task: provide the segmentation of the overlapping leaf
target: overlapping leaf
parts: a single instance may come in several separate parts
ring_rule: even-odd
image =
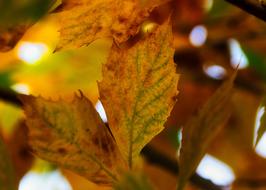
[[[140,0],[99,0],[95,1],[89,0],[84,0],[77,3],[71,0],[67,0],[64,7],[62,12],[57,15],[60,21],[60,40],[57,47],[57,50],[64,49],[79,47],[87,45],[97,38],[108,37],[113,37],[116,42],[122,42],[127,40],[131,35],[135,35],[137,33],[139,26],[148,16],[150,11],[159,4],[165,2],[165,0],[162,1],[158,0],[152,0],[153,3],[147,2],[143,2]]]
[[[266,130],[266,114],[265,110],[266,104],[266,95],[263,99],[262,104],[262,106],[264,110],[264,112],[260,120],[260,124],[257,134],[256,144],[255,142],[256,146],[264,134]]]
[[[128,49],[122,49],[113,44],[108,61],[103,68],[103,80],[99,83],[100,97],[106,111],[110,128],[115,138],[119,148],[123,156],[128,162],[129,166],[132,167],[132,161],[137,158],[142,148],[156,135],[164,128],[163,126],[175,102],[175,98],[177,94],[177,87],[178,77],[173,59],[174,50],[172,46],[172,38],[171,27],[166,23],[160,26],[152,33],[144,39]]]
[[[233,82],[235,78],[236,73],[231,76],[229,80],[224,82],[222,85],[213,95],[197,114],[190,119],[184,128],[182,132],[182,142],[180,151],[179,160],[180,169],[178,182],[178,190],[182,190],[184,187],[186,182],[190,176],[195,170],[200,161],[204,155],[207,147],[210,142],[230,116],[231,107],[230,103],[233,89]]]
[[[15,178],[12,165],[11,164],[10,159],[7,154],[6,149],[2,140],[2,137],[0,133],[0,189],[3,190],[15,190]]]
[[[74,100],[70,103],[61,100],[57,101],[45,100],[39,97],[28,96],[24,95],[20,97],[24,105],[24,109],[27,117],[27,123],[29,130],[30,143],[35,153],[42,158],[74,171],[90,180],[99,184],[109,184],[113,181],[119,178],[120,169],[124,170],[126,167],[121,157],[114,140],[108,129],[100,118],[90,101],[81,94],[81,97],[75,96]]]
[[[163,125],[167,118],[175,102],[175,98],[177,94],[177,85],[178,77],[173,59],[172,35],[169,23],[165,23],[131,47],[125,46],[121,49],[114,44],[111,50],[107,64],[103,67],[103,81],[99,83],[99,87],[101,99],[106,109],[111,131],[106,127],[93,107],[92,103],[81,94],[81,97],[76,96],[71,103],[60,100],[56,101],[46,100],[40,97],[26,96],[27,95],[19,96],[23,103],[29,129],[30,144],[37,155],[44,159],[70,169],[92,181],[101,184],[109,184],[113,181],[120,178],[121,171],[125,171],[132,166],[132,162],[137,158],[142,148],[157,134],[163,129]]]

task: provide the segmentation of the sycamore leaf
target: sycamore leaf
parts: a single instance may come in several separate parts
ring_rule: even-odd
[[[150,183],[148,179],[144,174],[134,173],[126,173],[123,177],[118,183],[114,184],[113,190],[152,190],[154,189]]]
[[[182,141],[179,158],[179,164],[180,166],[178,184],[178,190],[182,190],[184,187],[186,182],[191,175],[195,170],[200,161],[204,155],[207,148],[210,142],[230,116],[231,110],[231,105],[230,103],[232,95],[233,87],[233,82],[236,75],[236,71],[230,78],[230,79],[224,82],[217,90],[197,114],[191,118],[185,126],[182,132]]]
[[[85,0],[78,2],[78,3],[72,0],[67,0],[63,5],[63,11],[57,14],[60,26],[59,33],[60,31],[60,39],[58,44],[56,50],[73,48],[87,45],[96,39],[104,37],[112,37],[119,43],[127,40],[130,36],[134,35],[138,32],[139,26],[149,15],[149,12],[158,5],[166,1],[167,0],[153,0],[154,3],[146,2],[142,2],[142,0],[96,0],[98,1]]]
[[[88,99],[81,94],[81,97],[75,96],[74,100],[71,103],[60,100],[56,101],[46,100],[40,97],[36,98],[37,97],[23,95],[19,97],[23,102],[25,113],[27,117],[26,123],[29,128],[29,133],[30,143],[35,154],[42,158],[74,171],[75,172],[98,184],[111,184],[114,180],[118,179],[120,170],[125,169],[125,165],[121,158],[121,157],[114,140],[107,127],[100,118],[93,105]]]
[[[0,133],[0,189],[3,190],[15,190],[15,178],[12,165],[10,161],[10,157],[7,154],[5,146],[2,140],[2,137]]]
[[[259,128],[257,132],[257,137],[255,145],[257,145],[260,140],[265,132],[266,130],[266,114],[265,110],[266,104],[266,97],[264,97],[261,105],[262,105],[263,108],[264,106],[264,112],[260,120],[260,124]]]
[[[155,31],[131,47],[122,49],[118,47],[114,44],[111,49],[107,63],[103,67],[103,79],[99,84],[100,98],[106,111],[110,128],[115,138],[121,153],[128,162],[129,167],[132,168],[132,160],[137,158],[142,148],[156,135],[164,128],[163,126],[175,102],[177,91],[177,84],[179,76],[176,73],[176,68],[173,59],[174,49],[172,45],[172,35],[169,23],[165,23],[157,28]]]

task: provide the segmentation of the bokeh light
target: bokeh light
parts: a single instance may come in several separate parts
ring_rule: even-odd
[[[72,188],[69,183],[63,175],[57,170],[54,170],[56,171],[41,173],[31,171],[29,172],[21,179],[18,190],[72,190]]]
[[[216,65],[210,65],[206,66],[204,65],[203,69],[206,75],[214,79],[223,79],[226,75],[226,71],[222,66]]]
[[[207,30],[205,26],[201,25],[198,25],[194,27],[191,32],[189,36],[189,40],[192,45],[198,47],[202,46],[206,41],[207,37]]]
[[[29,95],[30,93],[30,89],[29,85],[22,83],[17,83],[11,86],[11,88],[15,91],[21,94]]]
[[[197,173],[203,177],[208,179],[215,183],[215,184],[225,186],[229,185],[234,181],[235,177],[233,170],[227,165],[219,160],[210,155],[206,154],[200,163],[197,169]]]
[[[99,99],[98,102],[97,102],[95,107],[101,118],[104,122],[107,122],[107,118],[106,113],[102,104]]]
[[[37,62],[48,52],[48,46],[42,43],[25,42],[21,42],[21,43],[18,48],[17,53],[18,57],[26,63],[29,64],[33,64]]]
[[[230,59],[231,65],[235,68],[242,69],[247,68],[249,63],[248,60],[239,43],[236,39],[229,39],[228,41],[230,53],[231,58]]]
[[[263,135],[255,148],[255,152],[260,156],[266,158],[266,134],[263,134]],[[254,145],[255,143],[255,142],[257,138],[257,133],[260,126],[260,121],[265,111],[265,107],[260,107],[257,112],[255,124],[254,139]]]

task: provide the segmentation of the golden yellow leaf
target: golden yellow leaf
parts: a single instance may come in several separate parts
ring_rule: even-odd
[[[236,75],[236,71],[230,78],[221,85],[207,102],[201,109],[198,113],[191,118],[185,126],[182,132],[182,140],[179,158],[179,167],[178,190],[182,190],[184,187],[188,179],[195,170],[200,161],[204,155],[207,147],[213,138],[218,132],[229,117],[231,112],[231,103],[230,103],[233,92],[233,82]]]
[[[103,79],[99,84],[100,98],[106,111],[109,125],[124,159],[128,161],[129,167],[132,167],[132,160],[137,158],[142,148],[156,135],[164,128],[163,126],[175,102],[177,91],[177,84],[179,76],[176,73],[176,68],[173,61],[174,49],[172,46],[172,36],[170,24],[166,23],[157,28],[153,33],[151,33],[131,47],[122,49],[118,47],[114,44],[110,52],[109,58],[107,62],[103,67]]]
[[[155,3],[143,2],[140,0],[100,0],[94,1],[86,0],[76,3],[70,0],[65,2],[65,9],[57,15],[59,20],[60,28],[60,39],[56,50],[73,48],[87,45],[96,39],[104,37],[112,37],[119,43],[127,40],[130,36],[134,35],[138,32],[140,24],[149,16],[149,13],[154,7],[166,1],[155,0],[151,2]]]
[[[98,114],[89,100],[81,94],[81,97],[75,96],[74,100],[71,103],[60,100],[56,101],[46,100],[40,97],[28,96],[24,95],[20,96],[24,106],[25,113],[27,117],[27,125],[29,128],[30,143],[34,152],[40,157],[46,160],[50,161],[75,172],[98,184],[110,184],[119,178],[120,169],[121,170],[125,169],[125,164],[122,160],[119,152],[114,140],[107,127],[100,118]]]
[[[7,153],[6,148],[3,141],[1,133],[0,134],[0,189],[3,190],[15,190],[15,178],[13,169],[12,165],[10,161],[10,158]]]

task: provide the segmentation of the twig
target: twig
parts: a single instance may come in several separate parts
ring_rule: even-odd
[[[141,153],[145,156],[145,158],[152,164],[157,165],[169,172],[175,175],[178,175],[179,168],[176,160],[169,159],[168,157],[153,148],[154,147],[149,146],[145,146]],[[203,188],[201,189],[216,190],[222,190],[222,187],[216,185],[209,180],[203,178],[197,174],[194,174],[190,179],[191,183],[198,187]],[[22,105],[19,99],[17,98],[18,94],[15,92],[11,90],[3,89],[0,88],[0,99],[1,99],[8,102],[18,106],[22,106]]]
[[[1,99],[14,105],[18,106],[22,106],[22,105],[19,99],[17,97],[18,95],[19,94],[10,89],[6,89],[0,88],[0,99]]]
[[[224,0],[236,6],[249,13],[266,22],[266,9],[265,2],[264,4],[262,3],[266,0]]]

